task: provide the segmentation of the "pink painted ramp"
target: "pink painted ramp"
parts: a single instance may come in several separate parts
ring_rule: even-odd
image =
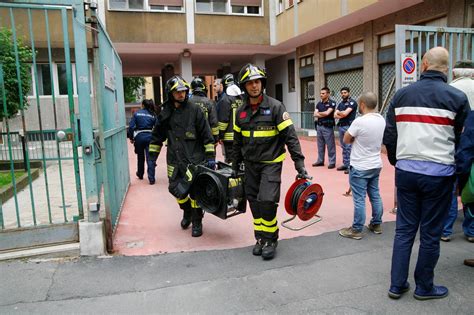
[[[129,145],[131,184],[124,205],[114,241],[114,249],[118,254],[127,255],[147,255],[171,252],[191,251],[245,247],[254,244],[252,218],[249,207],[247,213],[223,220],[206,213],[203,221],[204,231],[203,237],[193,239],[190,228],[182,231],[179,224],[182,214],[175,199],[168,191],[168,184],[166,168],[166,152],[162,152],[157,162],[156,177],[157,181],[155,185],[150,185],[146,179],[140,180],[136,178],[136,156],[133,151],[133,146]],[[317,152],[316,141],[301,140],[302,149],[306,157],[306,168],[313,178],[313,182],[322,185],[325,194],[323,202],[318,214],[323,218],[321,222],[315,224],[303,230],[295,232],[280,226],[280,239],[301,236],[312,236],[350,226],[353,218],[353,207],[352,198],[342,195],[349,187],[347,175],[334,169],[328,171],[327,166],[315,168],[310,165],[316,160]],[[381,193],[384,204],[384,221],[393,221],[396,217],[389,212],[393,207],[394,201],[394,170],[383,154],[384,166],[381,174],[380,183]],[[284,209],[284,200],[286,192],[295,179],[296,172],[292,160],[288,157],[284,164],[282,179],[282,191],[278,216],[279,223],[290,217]],[[293,226],[299,226],[306,223],[296,219],[289,224]],[[337,151],[338,161],[337,165],[341,165],[341,150],[338,146]],[[367,201],[367,221],[370,220],[371,206]],[[219,146],[218,151],[218,159],[223,160]]]

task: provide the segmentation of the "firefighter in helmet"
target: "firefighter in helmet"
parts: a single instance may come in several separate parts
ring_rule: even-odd
[[[275,254],[278,239],[277,210],[280,194],[282,163],[286,155],[285,144],[288,149],[297,171],[297,178],[310,178],[304,166],[304,158],[296,132],[289,114],[281,102],[268,96],[264,92],[267,77],[264,70],[252,64],[246,64],[239,73],[239,85],[245,95],[243,105],[237,110],[234,127],[233,162],[232,166],[234,173],[239,171],[240,163],[244,161],[245,169],[245,191],[253,216],[254,235],[257,241],[253,249],[253,254],[261,256],[265,259],[272,259]]]
[[[219,111],[218,117],[219,123],[218,122],[219,132],[219,138],[223,145],[223,151],[226,163],[230,163],[232,160],[233,136],[234,132],[233,129],[236,111],[239,106],[243,104],[240,90],[235,83],[233,74],[227,74],[223,77],[224,93],[218,103]]]
[[[186,230],[192,222],[192,237],[198,237],[202,235],[202,225],[203,211],[189,195],[189,191],[193,175],[194,165],[203,164],[213,169],[215,168],[215,153],[214,140],[209,126],[200,107],[188,101],[189,84],[180,76],[175,75],[166,82],[166,89],[167,99],[162,106],[162,110],[158,117],[157,122],[152,132],[152,138],[149,148],[149,154],[156,160],[165,141],[167,140],[167,167],[170,193],[177,198],[178,203],[183,212],[183,218],[181,222],[181,227]]]
[[[204,81],[199,77],[195,77],[191,83],[192,97],[190,101],[201,108],[208,123],[211,129],[215,142],[216,143],[218,142],[219,136],[218,122],[215,102],[211,100],[207,97],[207,89]]]

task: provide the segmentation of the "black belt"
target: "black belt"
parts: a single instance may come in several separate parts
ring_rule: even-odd
[[[350,126],[351,122],[339,122],[338,125],[340,127],[346,126]]]
[[[317,124],[320,126],[330,127],[334,127],[334,122],[319,122],[318,120]]]

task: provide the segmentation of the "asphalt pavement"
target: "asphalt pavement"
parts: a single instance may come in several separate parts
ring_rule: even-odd
[[[0,262],[0,314],[174,314],[275,314],[474,314],[474,268],[462,265],[465,258],[474,258],[474,244],[466,242],[460,230],[461,222],[459,218],[452,242],[441,244],[441,254],[435,273],[435,283],[448,286],[450,293],[448,297],[440,300],[418,301],[413,298],[414,283],[413,274],[419,244],[416,240],[413,252],[409,280],[413,288],[399,300],[390,300],[387,295],[390,279],[390,267],[395,223],[383,223],[383,234],[376,235],[366,231],[363,239],[358,241],[340,237],[336,231],[316,236],[292,238],[280,241],[276,258],[270,261],[264,261],[259,257],[252,256],[250,247],[231,249],[175,253],[147,256],[131,256],[83,257],[52,259],[35,259]]]

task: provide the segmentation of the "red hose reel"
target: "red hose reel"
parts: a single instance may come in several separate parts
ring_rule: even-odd
[[[282,226],[291,230],[296,231],[301,230],[322,220],[317,214],[322,204],[324,193],[322,187],[318,184],[314,184],[305,179],[297,179],[290,187],[285,198],[285,209],[292,217],[282,222]],[[287,223],[295,219],[297,215],[302,221],[311,221],[300,227],[290,227]]]

